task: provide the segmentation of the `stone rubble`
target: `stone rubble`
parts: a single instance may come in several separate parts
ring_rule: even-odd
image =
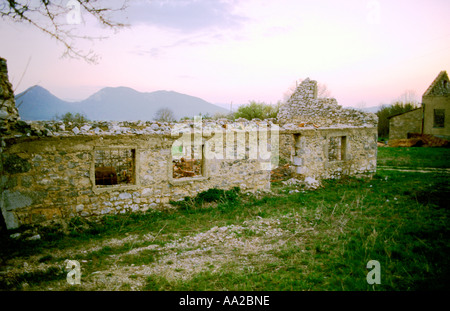
[[[377,124],[378,120],[377,116],[372,113],[367,113],[354,109],[344,108],[337,103],[336,99],[332,98],[317,98],[317,82],[306,78],[297,88],[288,101],[280,107],[277,117],[281,125],[290,129],[298,127],[311,127],[320,128],[327,127],[331,128],[354,127],[371,127]]]

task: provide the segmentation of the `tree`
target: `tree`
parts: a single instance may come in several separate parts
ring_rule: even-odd
[[[86,115],[79,113],[72,114],[71,112],[67,112],[61,116],[56,115],[55,117],[57,120],[61,120],[65,122],[66,123],[70,122],[75,123],[84,123],[89,121],[89,120],[86,116]]]
[[[176,121],[175,115],[174,115],[173,111],[168,108],[160,108],[155,114],[154,119],[155,121],[166,122],[172,122]]]
[[[262,120],[270,118],[276,118],[279,109],[280,103],[276,105],[269,105],[262,102],[250,101],[250,104],[240,106],[233,116],[236,118],[244,118],[250,120],[257,118]]]
[[[44,0],[28,1],[30,0],[9,0],[0,2],[0,16],[4,19],[8,19],[15,22],[24,22],[28,23],[55,39],[65,47],[64,56],[83,59],[88,62],[93,63],[97,63],[98,57],[92,50],[87,52],[77,49],[74,41],[78,39],[92,40],[101,38],[75,34],[75,26],[82,23],[82,13],[92,16],[103,26],[109,29],[117,30],[127,25],[113,20],[110,15],[111,13],[124,10],[126,6],[126,0],[119,7],[107,7],[105,4],[118,3],[114,1],[84,0],[52,1]]]
[[[405,104],[411,104],[415,106],[416,106],[420,103],[419,102],[416,92],[412,90],[406,90],[405,92],[401,94],[397,100],[397,102],[399,102]]]
[[[389,117],[410,111],[419,107],[420,104],[417,98],[415,91],[407,90],[400,95],[398,99],[393,101],[389,106],[384,105],[375,113],[378,117],[378,137],[387,137],[389,133]]]
[[[230,112],[224,113],[220,112],[216,112],[212,117],[213,120],[223,119],[234,120],[234,113]]]

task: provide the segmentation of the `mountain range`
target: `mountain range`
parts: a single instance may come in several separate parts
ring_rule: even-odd
[[[84,100],[77,102],[71,102],[60,99],[41,86],[36,85],[19,94],[15,97],[20,116],[22,120],[51,120],[68,112],[84,114],[89,120],[133,121],[140,120],[153,120],[157,111],[162,108],[168,108],[173,112],[176,119],[184,117],[192,117],[199,114],[212,116],[217,113],[229,113],[227,109],[211,104],[200,98],[171,91],[139,92],[131,88],[125,87],[107,87],[100,90]]]

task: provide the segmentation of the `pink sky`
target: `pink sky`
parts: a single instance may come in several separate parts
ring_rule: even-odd
[[[199,97],[211,103],[237,106],[252,100],[276,103],[296,80],[308,77],[325,85],[342,106],[375,106],[383,103],[388,104],[408,90],[414,91],[419,99],[441,70],[450,70],[450,0],[399,0],[393,1],[367,0],[282,0],[278,1],[258,0],[156,0],[151,1],[131,1],[129,10],[121,14],[131,26],[116,33],[104,31],[82,11],[81,15],[84,22],[77,26],[79,31],[87,35],[108,34],[108,39],[92,42],[77,41],[77,47],[88,49],[92,48],[101,58],[98,64],[93,65],[77,59],[61,58],[63,47],[31,26],[0,19],[0,56],[7,59],[10,78],[17,94],[38,83],[60,98],[68,100],[82,100],[105,86],[127,86],[143,92],[171,90]],[[28,68],[21,80],[28,62]]]

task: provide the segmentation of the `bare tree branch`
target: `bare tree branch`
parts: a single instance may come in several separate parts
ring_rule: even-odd
[[[127,26],[126,24],[113,20],[110,16],[111,13],[126,10],[128,0],[123,0],[123,4],[117,7],[106,7],[113,1],[89,0],[61,0],[57,1],[39,0],[32,1],[26,0],[8,0],[4,3],[0,4],[0,17],[16,22],[26,22],[45,33],[64,46],[65,50],[63,56],[83,59],[89,63],[98,63],[98,56],[92,50],[86,51],[75,48],[75,42],[77,39],[86,40],[97,40],[106,38],[104,37],[94,37],[87,35],[78,35],[73,32],[76,25],[81,23],[81,18],[82,14],[87,14],[93,16],[100,24],[108,29],[116,31]],[[76,14],[80,18],[74,21],[69,21],[69,14]]]
[[[172,122],[176,120],[175,116],[172,110],[168,108],[160,108],[155,114],[154,119],[155,121],[166,122]]]

